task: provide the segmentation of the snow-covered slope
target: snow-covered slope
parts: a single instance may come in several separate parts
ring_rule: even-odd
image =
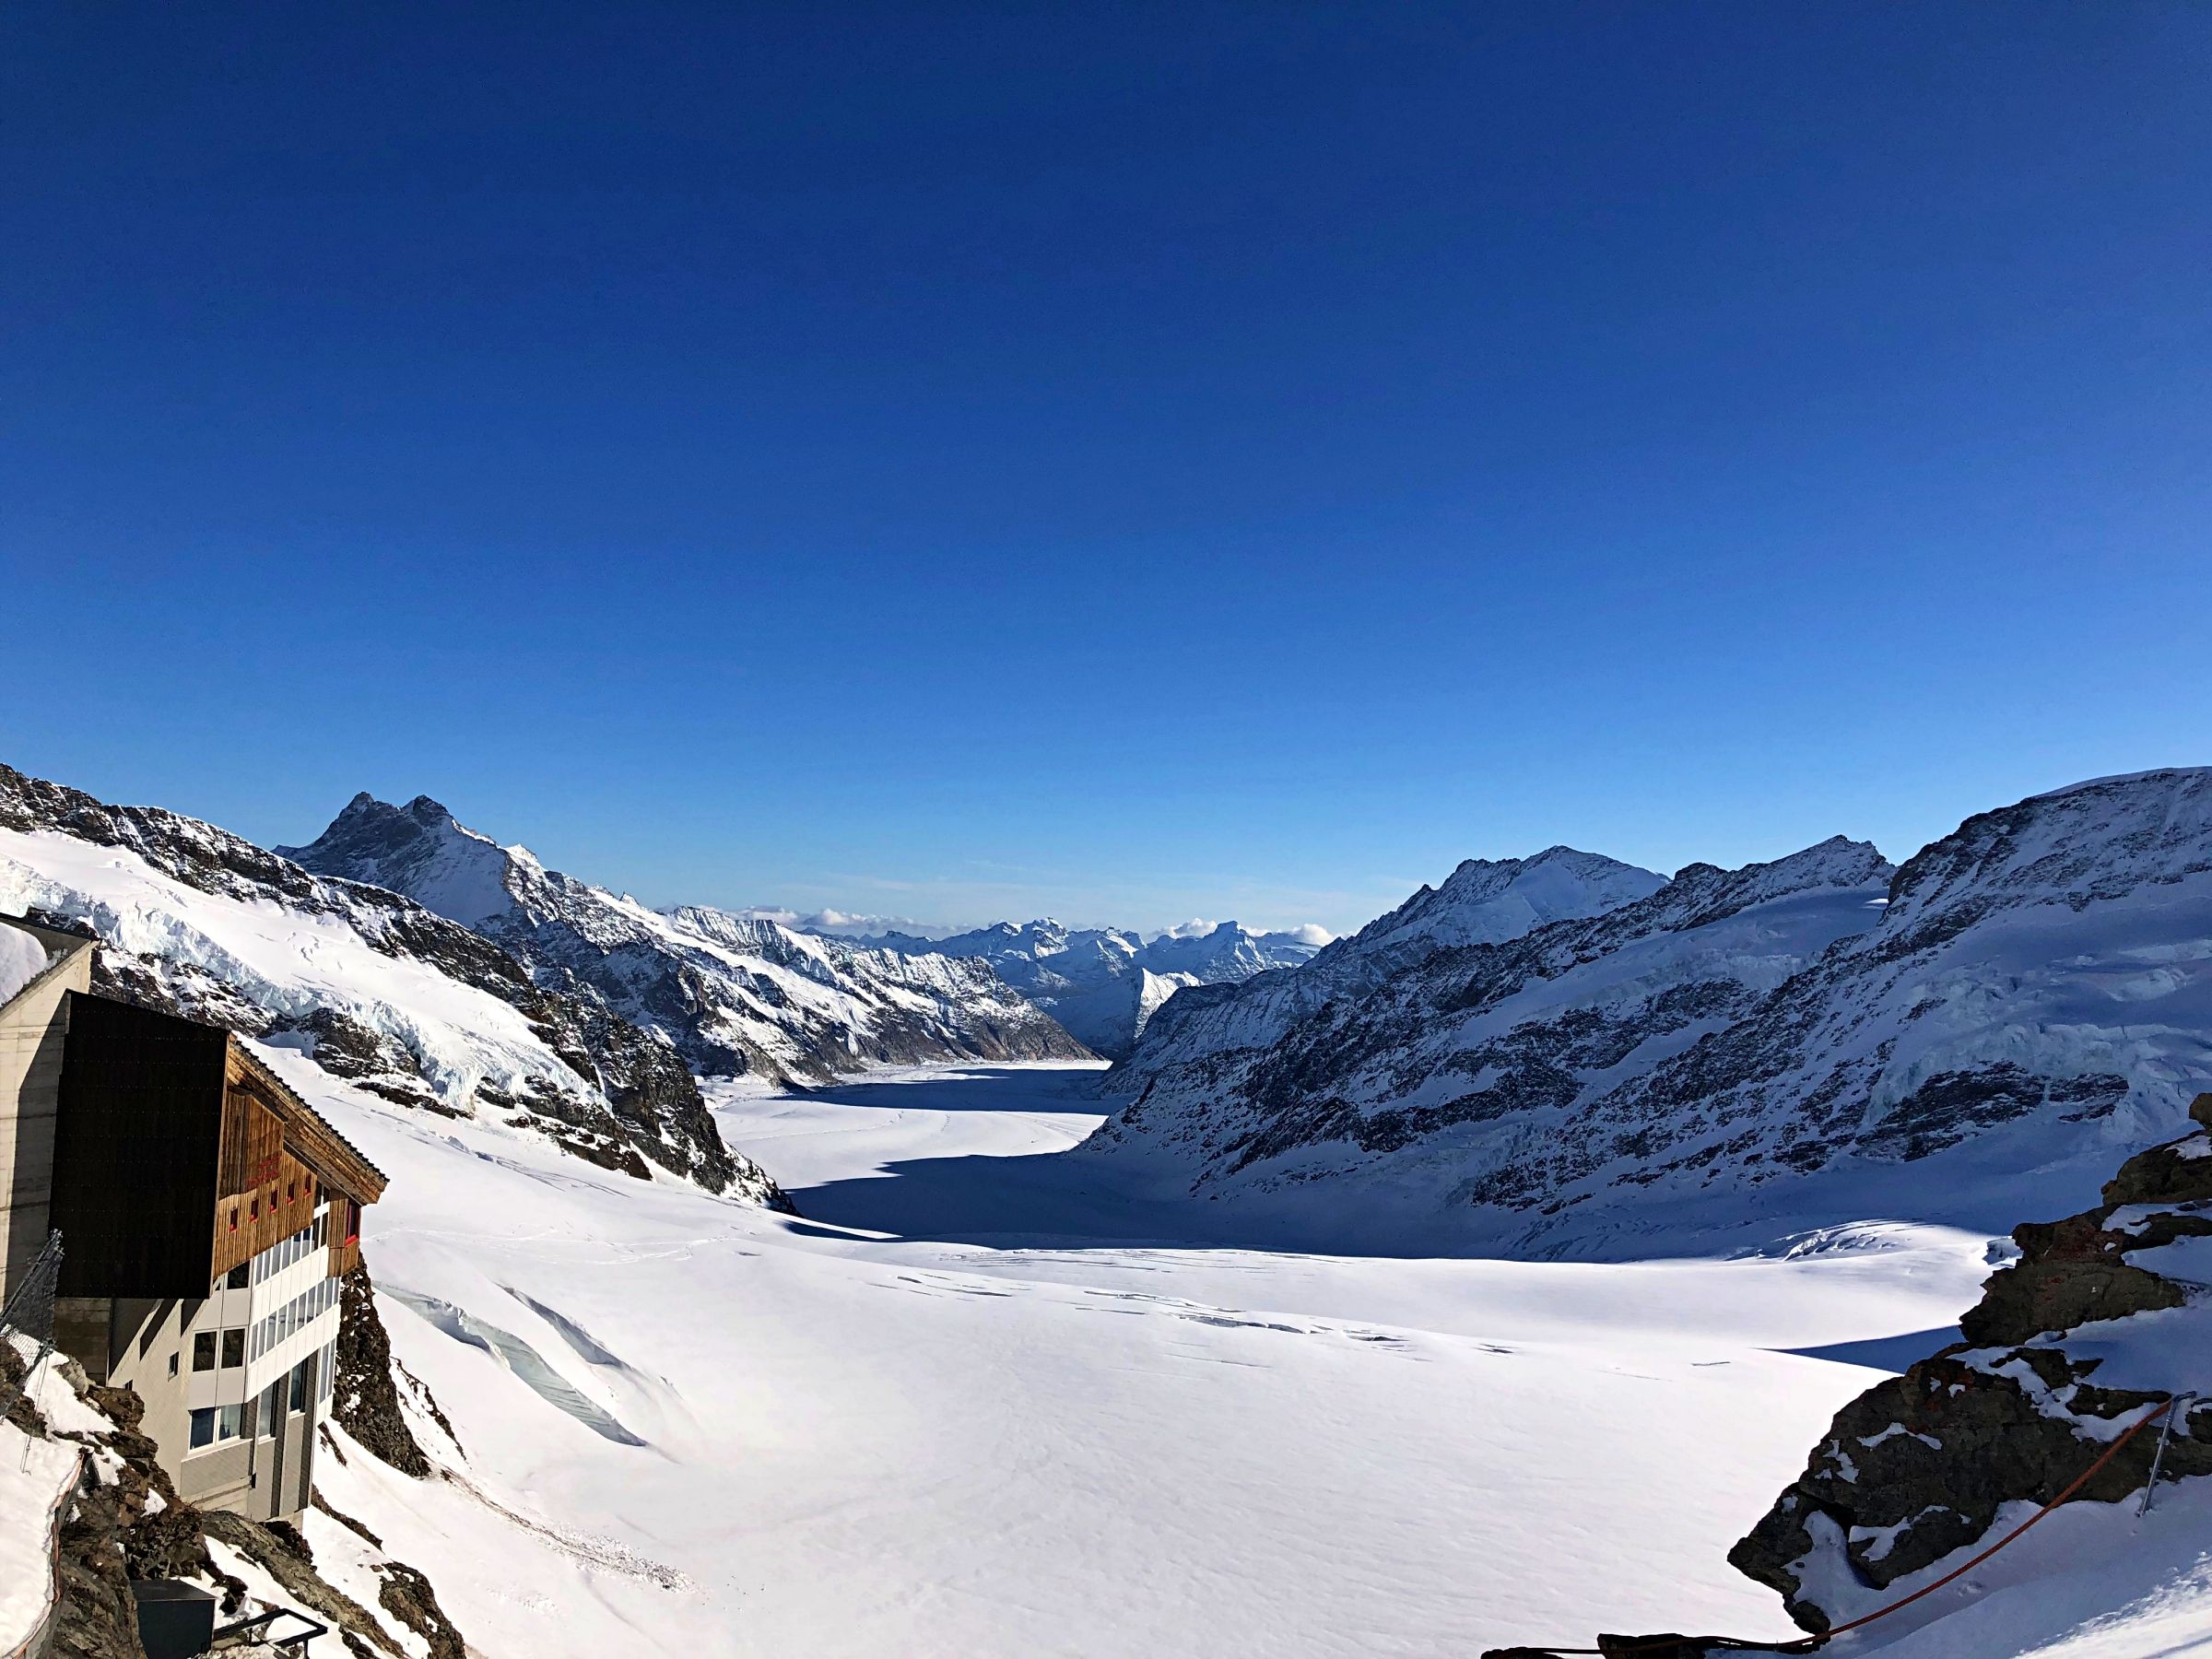
[[[1161,1077],[1190,1064],[1232,1067],[1279,1041],[1295,1025],[1332,1002],[1365,995],[1399,971],[1446,947],[1510,941],[1546,923],[1602,915],[1665,886],[1665,877],[1598,855],[1558,846],[1526,859],[1464,861],[1439,888],[1424,886],[1396,910],[1321,949],[1297,972],[1271,971],[1189,994],[1169,1004],[1108,1079],[1109,1095],[1138,1096]]]
[[[1333,976],[1343,989],[1276,1032],[1280,1004],[1261,1006],[1270,1041],[1193,1051],[1194,1019],[1173,1026],[1181,1002],[1155,1023],[1165,1030],[1109,1079],[1112,1090],[1136,1096],[1094,1139],[1093,1153],[1151,1165],[1169,1182],[1206,1193],[1293,1194],[1319,1180],[1348,1176],[1389,1193],[1394,1207],[1464,1205],[1469,1185],[1511,1156],[1527,1134],[1729,1024],[1834,942],[1873,923],[1892,871],[1872,846],[1836,840],[1780,861],[1731,872],[1694,865],[1655,890],[1594,915],[1555,921],[1500,940],[1481,936],[1527,918],[1527,910],[1438,930],[1444,939],[1413,960],[1419,920],[1452,913],[1419,900],[1345,943],[1369,942],[1366,952],[1324,953],[1305,973]],[[1250,988],[1207,1023],[1223,1030],[1241,1017]],[[1358,974],[1381,976],[1364,993]]]
[[[1500,1168],[1482,1196],[1529,1213],[1610,1204],[1634,1193],[1675,1209],[1716,1185],[1776,1185],[1762,1202],[1799,1209],[1830,1202],[1864,1212],[1870,1194],[1914,1194],[1921,1214],[1992,1221],[1993,1202],[2016,1215],[2108,1167],[2117,1154],[2174,1135],[2186,1102],[2212,1081],[2212,769],[2173,769],[2083,784],[1972,817],[1900,869],[1879,922],[1792,979],[1751,1014],[1683,1054],[1608,1092]]]
[[[547,869],[523,846],[507,847],[459,824],[441,804],[420,795],[402,808],[358,794],[312,844],[277,850],[310,871],[389,888],[496,942],[525,965],[538,984],[598,1000],[627,1019],[665,1037],[699,1074],[759,1077],[776,1084],[820,1080],[866,1065],[935,1060],[1081,1058],[1083,1048],[995,975],[987,962],[868,947],[700,906],[662,912]]]
[[[369,1238],[394,1353],[449,1415],[452,1437],[415,1420],[423,1449],[453,1477],[414,1482],[358,1456],[332,1477],[334,1504],[435,1577],[441,1605],[482,1653],[540,1659],[803,1654],[853,1659],[1107,1659],[1196,1653],[1226,1659],[1410,1659],[1604,1618],[1611,1629],[1671,1614],[1748,1634],[1791,1634],[1776,1596],[1727,1568],[1726,1547],[1797,1468],[1818,1428],[1876,1372],[1778,1350],[1927,1329],[1972,1299],[1983,1241],[1893,1229],[1853,1248],[1783,1259],[1614,1265],[1269,1254],[1207,1237],[1218,1206],[1146,1206],[1060,1153],[1098,1120],[1083,1071],[1027,1066],[877,1076],[786,1098],[712,1086],[728,1133],[789,1174],[804,1223],[661,1183],[648,1188],[394,1111],[277,1055],[288,1076],[393,1178]]]
[[[91,931],[102,940],[96,989],[295,1049],[389,1100],[447,1116],[473,1117],[552,1141],[572,1154],[643,1177],[649,1162],[715,1190],[779,1202],[775,1185],[751,1161],[726,1149],[692,1077],[666,1043],[591,1000],[535,985],[513,959],[479,935],[389,890],[317,877],[218,828],[161,809],[108,806],[90,796],[0,767],[0,910]]]
[[[1336,946],[1288,981],[1303,994],[1269,1005],[1270,975],[1229,993],[1194,991],[1171,1002],[1108,1087],[1129,1102],[1092,1148],[1102,1158],[1143,1159],[1164,1182],[1216,1193],[1285,1195],[1347,1177],[1370,1202],[1369,1225],[1456,1214],[1465,1231],[1512,1250],[1636,1252],[1655,1230],[1697,1229],[1787,1211],[1804,1223],[1887,1212],[1988,1224],[2038,1190],[2172,1131],[2185,1100],[2212,1079],[2212,771],[2179,769],[2083,785],[1976,817],[1913,858],[1888,881],[1871,847],[1840,841],[1735,873],[1694,865],[1657,892],[1594,921],[1553,923],[1512,941],[1446,948],[1323,1005],[1316,994]]]

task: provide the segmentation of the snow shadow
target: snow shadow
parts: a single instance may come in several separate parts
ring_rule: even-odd
[[[1860,1366],[1898,1374],[1945,1347],[1962,1341],[1964,1336],[1956,1324],[1888,1336],[1805,1347],[1774,1350],[1791,1355]]]

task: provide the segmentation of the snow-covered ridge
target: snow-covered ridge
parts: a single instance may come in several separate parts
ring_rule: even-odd
[[[1699,864],[1641,896],[1598,912],[1534,926],[1512,938],[1443,945],[1394,970],[1410,947],[1402,926],[1373,933],[1375,955],[1343,961],[1333,994],[1288,1006],[1284,993],[1318,982],[1332,967],[1328,952],[1280,990],[1257,980],[1234,995],[1171,1007],[1128,1065],[1109,1076],[1109,1091],[1135,1098],[1093,1138],[1094,1154],[1142,1162],[1202,1192],[1289,1197],[1327,1178],[1385,1184],[1396,1208],[1465,1206],[1471,1183],[1494,1175],[1529,1136],[1740,1017],[1837,940],[1871,925],[1893,872],[1871,845],[1835,840],[1784,859],[1729,872]],[[1243,1018],[1263,1039],[1208,1048],[1204,1039]]]
[[[869,1065],[919,1061],[1082,1058],[1085,1050],[996,975],[988,962],[876,949],[697,905],[662,912],[547,868],[524,847],[503,845],[459,823],[444,806],[424,795],[398,807],[358,794],[312,844],[278,850],[310,871],[392,888],[496,943],[524,965],[537,984],[595,1000],[624,1018],[665,1039],[696,1073],[755,1077],[778,1085],[818,1081]]]
[[[214,826],[159,809],[114,806],[0,766],[0,910],[90,932],[101,939],[96,989],[311,1054],[319,1065],[398,1103],[491,1123],[549,1140],[594,1162],[645,1177],[650,1166],[762,1200],[780,1199],[772,1181],[725,1147],[677,1053],[594,1000],[535,984],[512,958],[481,936],[390,890],[319,877]]]
[[[1325,950],[1302,971],[1176,997],[1106,1088],[1129,1103],[1095,1140],[1099,1156],[1142,1159],[1166,1185],[1291,1202],[1330,1181],[1392,1199],[1377,1215],[1455,1215],[1499,1247],[1548,1251],[1630,1248],[1638,1231],[1709,1225],[1762,1185],[1818,1176],[1792,1206],[1981,1221],[2008,1182],[2056,1180],[2173,1131],[2183,1101],[2212,1080],[2212,772],[2188,768],[2102,781],[1974,817],[1891,874],[1871,847],[1840,839],[1739,872],[1692,865],[1662,888],[1595,919],[1546,924],[1512,941],[1441,949],[1323,994],[1332,961],[1377,928]],[[1887,1173],[1933,1159],[1927,1175]]]
[[[1193,992],[1167,1004],[1131,1054],[1106,1080],[1109,1094],[1138,1095],[1179,1065],[1198,1065],[1212,1077],[1237,1053],[1267,1048],[1328,1004],[1368,994],[1395,974],[1451,947],[1508,942],[1548,923],[1603,915],[1667,885],[1664,877],[1599,855],[1557,846],[1527,859],[1465,861],[1440,888],[1423,887],[1396,910],[1321,950],[1297,973],[1264,972],[1241,982]]]

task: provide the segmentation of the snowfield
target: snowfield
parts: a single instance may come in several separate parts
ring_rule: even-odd
[[[890,1074],[801,1098],[722,1091],[721,1125],[787,1183],[806,1219],[601,1171],[483,1125],[425,1121],[328,1077],[296,1053],[268,1056],[393,1178],[369,1221],[368,1254],[397,1358],[435,1392],[467,1457],[422,1418],[422,1441],[459,1478],[412,1482],[358,1452],[317,1467],[325,1497],[432,1576],[448,1612],[484,1653],[880,1655],[1438,1654],[1609,1629],[1697,1628],[1788,1638],[1778,1599],[1726,1567],[1724,1550],[1794,1474],[1832,1412],[1878,1374],[1859,1361],[1929,1352],[1986,1273],[1984,1238],[1924,1228],[1851,1229],[1744,1260],[1597,1265],[1294,1254],[1204,1236],[1206,1205],[1158,1206],[1103,1188],[1097,1160],[1062,1157],[1099,1122],[1087,1067],[994,1067]],[[308,1528],[319,1553],[349,1536],[319,1513]]]

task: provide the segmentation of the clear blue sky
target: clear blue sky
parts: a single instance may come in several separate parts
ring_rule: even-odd
[[[471,823],[649,900],[832,906],[952,923],[1041,913],[1150,928],[1195,914],[1350,927],[1460,860],[1571,842],[1659,867],[1770,857],[1841,830],[1901,855],[1970,812],[2088,775],[2212,759],[2212,11],[2186,5],[605,6],[95,6],[23,0],[0,10],[0,605],[10,624],[0,759],[110,797],[174,806],[268,842],[307,839],[354,791],[437,794]]]

